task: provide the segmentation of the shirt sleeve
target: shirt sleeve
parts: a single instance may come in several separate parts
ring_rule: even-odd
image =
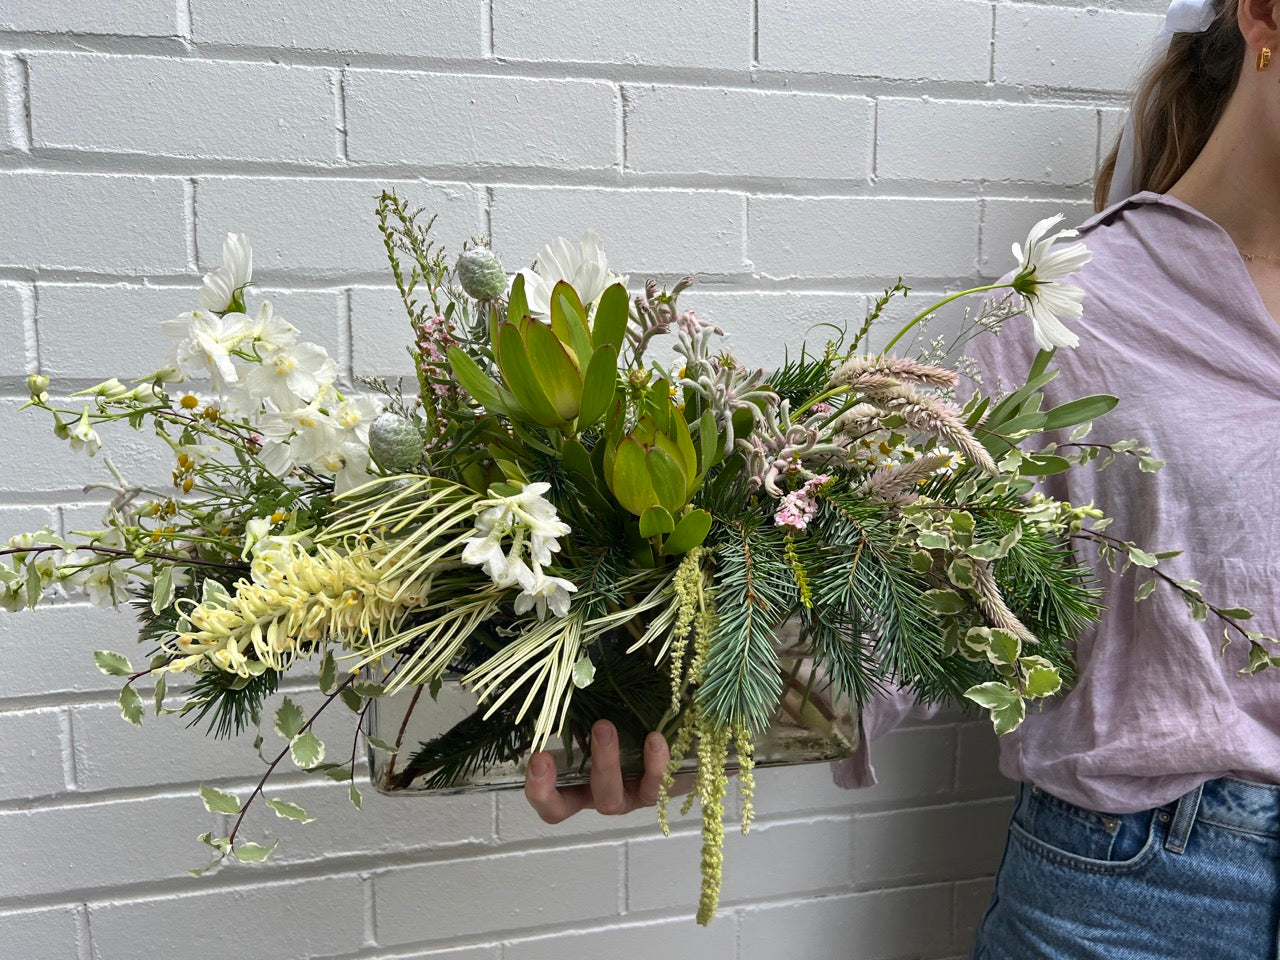
[[[906,719],[930,719],[940,710],[941,704],[921,704],[911,690],[898,687],[887,690],[867,704],[860,717],[859,744],[852,756],[832,763],[833,780],[837,786],[847,789],[874,786],[878,781],[871,760],[871,742],[895,728]]]

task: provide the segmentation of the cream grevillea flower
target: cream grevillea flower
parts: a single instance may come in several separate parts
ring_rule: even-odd
[[[205,275],[198,295],[201,308],[214,313],[222,313],[237,305],[243,310],[243,288],[250,283],[252,276],[252,251],[246,236],[242,234],[228,234],[224,242],[222,254],[222,264],[213,271]]]
[[[1079,338],[1062,321],[1079,319],[1082,314],[1083,289],[1060,281],[1074,273],[1091,260],[1092,256],[1082,241],[1054,251],[1053,245],[1060,240],[1078,237],[1076,230],[1064,230],[1050,235],[1050,231],[1064,219],[1062,214],[1038,222],[1029,233],[1024,249],[1016,242],[1011,249],[1021,265],[1012,282],[1013,288],[1023,296],[1027,315],[1031,320],[1036,341],[1041,348],[1047,350],[1062,346],[1073,347],[1078,346]]]
[[[617,282],[626,284],[628,277],[611,274],[598,235],[589,230],[584,233],[576,247],[562,237],[556,238],[539,253],[533,268],[520,271],[525,283],[525,294],[531,315],[542,320],[549,319],[552,292],[557,282],[564,280],[572,286],[585,306],[593,305],[608,287]]]
[[[428,571],[408,580],[387,577],[377,566],[380,554],[359,550],[344,552],[322,546],[310,547],[299,537],[270,537],[258,543],[249,579],[239,580],[232,590],[208,590],[200,602],[182,599],[177,604],[181,617],[174,632],[161,641],[167,650],[179,656],[161,669],[172,673],[207,665],[248,678],[263,663],[276,670],[286,669],[295,658],[308,656],[318,647],[331,642],[348,649],[361,650],[396,630],[406,614],[427,600],[431,578]]]

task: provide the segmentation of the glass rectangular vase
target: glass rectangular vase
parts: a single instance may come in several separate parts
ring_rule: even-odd
[[[376,740],[395,749],[394,754],[370,745],[369,760],[372,784],[382,793],[394,795],[439,795],[522,788],[529,750],[511,750],[506,757],[490,763],[474,764],[449,776],[436,772],[414,773],[414,755],[425,745],[456,729],[457,725],[483,713],[484,708],[456,676],[445,676],[434,696],[422,687],[411,687],[373,701],[365,717],[366,732]],[[850,757],[859,743],[858,715],[845,698],[834,698],[803,671],[808,662],[799,656],[782,657],[784,694],[766,731],[753,742],[756,768],[830,761]],[[553,739],[547,749],[556,763],[560,786],[587,783],[590,775],[589,746],[580,733],[565,740]],[[628,746],[624,739],[622,747],[623,776],[639,776],[643,766],[639,743]],[[684,772],[696,769],[696,752],[692,749],[679,770]],[[731,748],[729,771],[737,770],[736,758]]]

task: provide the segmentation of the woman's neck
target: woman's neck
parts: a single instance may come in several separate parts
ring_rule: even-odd
[[[1271,85],[1241,83],[1203,151],[1179,181],[1169,190],[1170,194],[1199,210],[1223,227],[1243,253],[1268,260],[1280,269],[1280,146],[1269,132],[1270,126],[1266,121],[1267,105],[1262,102],[1261,93],[1270,90]]]

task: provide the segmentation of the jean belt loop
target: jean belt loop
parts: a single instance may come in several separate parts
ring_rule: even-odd
[[[1177,802],[1165,845],[1166,849],[1179,855],[1184,852],[1189,839],[1193,824],[1197,815],[1203,791],[1203,783],[1180,798]]]

